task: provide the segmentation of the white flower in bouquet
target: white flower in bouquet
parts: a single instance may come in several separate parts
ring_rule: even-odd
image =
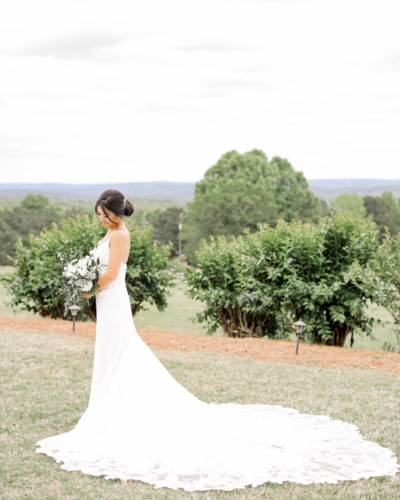
[[[81,302],[82,298],[81,294],[89,292],[93,289],[95,284],[101,276],[101,266],[98,260],[96,262],[94,258],[94,251],[92,251],[87,255],[78,259],[74,259],[70,262],[65,258],[61,256],[62,265],[60,266],[62,270],[62,285],[61,290],[64,297],[66,305]]]
[[[93,283],[92,281],[88,281],[83,287],[82,285],[82,291],[85,292],[89,292],[93,287]]]

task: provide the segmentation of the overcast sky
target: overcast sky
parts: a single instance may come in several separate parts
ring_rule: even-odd
[[[0,11],[0,182],[60,182],[91,183],[155,181],[197,181],[224,153],[233,149],[243,153],[254,148],[261,149],[270,157],[277,155],[286,158],[309,178],[400,178],[400,0],[163,0],[13,0],[5,3]]]

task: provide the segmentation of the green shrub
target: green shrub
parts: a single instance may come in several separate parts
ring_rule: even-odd
[[[348,273],[348,277],[360,290],[369,295],[374,302],[383,307],[391,314],[394,320],[395,333],[397,338],[397,342],[393,344],[384,341],[382,348],[389,351],[400,353],[400,233],[395,237],[391,237],[386,227],[382,244],[379,248],[376,258],[365,264],[357,261],[353,263]]]
[[[39,236],[30,236],[25,246],[20,239],[15,247],[17,256],[13,263],[17,271],[0,277],[12,299],[11,304],[39,314],[44,317],[65,319],[69,316],[60,294],[60,269],[57,265],[57,254],[62,250],[65,254],[71,249],[76,249],[78,258],[86,255],[104,235],[104,230],[95,217],[83,216],[61,221],[59,225],[53,224],[51,229],[42,231]],[[152,243],[152,227],[143,230],[126,220],[126,223],[131,235],[130,253],[127,268],[127,287],[131,302],[132,314],[135,315],[146,303],[156,305],[159,310],[165,309],[170,289],[173,285],[173,275],[167,271],[165,266],[169,251],[168,246],[159,246],[156,242]],[[79,314],[80,319],[96,319],[95,299],[91,298]]]
[[[228,336],[267,336],[271,338],[284,338],[288,336],[295,321],[301,319],[309,325],[304,334],[312,342],[343,346],[347,335],[353,334],[357,329],[369,334],[374,320],[368,317],[365,312],[370,293],[360,288],[347,276],[354,262],[364,265],[376,257],[378,248],[378,233],[370,224],[356,219],[349,212],[322,219],[320,225],[316,226],[296,221],[289,223],[280,220],[276,228],[261,224],[256,233],[245,232],[242,236],[229,243],[223,238],[206,243],[195,256],[200,270],[187,269],[186,276],[189,297],[205,301],[205,310],[197,316],[198,321],[208,321],[210,333],[220,324]]]
[[[225,237],[221,236],[216,241],[212,236],[209,243],[205,243],[197,254],[198,269],[187,267],[184,272],[188,287],[187,294],[190,298],[199,300],[205,303],[205,309],[196,315],[198,322],[208,322],[208,333],[211,334],[216,331],[220,324],[225,334],[231,336],[236,336],[237,323],[236,318],[239,307],[238,299],[241,290],[240,271],[239,261],[243,239],[239,238],[230,243],[226,241]]]

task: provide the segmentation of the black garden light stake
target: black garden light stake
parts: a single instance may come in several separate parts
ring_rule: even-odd
[[[74,304],[68,308],[70,309],[73,321],[73,332],[75,332],[75,320],[77,313],[80,309],[80,307]]]
[[[299,344],[300,336],[302,332],[307,325],[303,322],[300,320],[295,323],[294,324],[294,325],[296,328],[297,341],[296,346],[296,355],[298,354],[298,350]]]

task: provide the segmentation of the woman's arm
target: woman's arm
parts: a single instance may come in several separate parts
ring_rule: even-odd
[[[99,280],[97,284],[97,288],[94,294],[96,294],[111,284],[118,276],[119,272],[125,253],[126,246],[125,239],[123,234],[119,232],[115,234],[111,235],[110,242],[110,255],[107,270]],[[92,294],[85,293],[81,294],[86,298],[92,297]]]

